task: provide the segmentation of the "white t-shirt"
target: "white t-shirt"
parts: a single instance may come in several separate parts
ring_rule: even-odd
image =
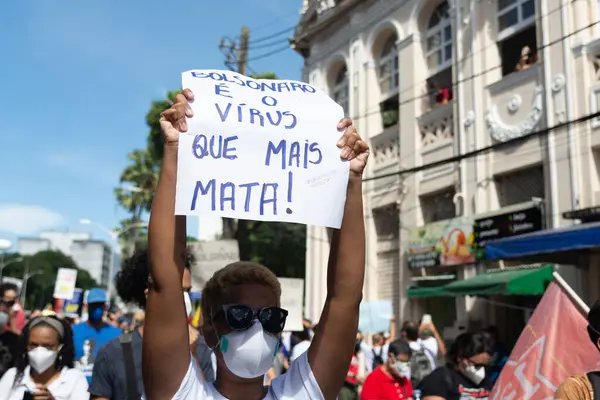
[[[301,342],[296,344],[293,348],[290,357],[290,362],[294,362],[297,359],[309,349],[311,342],[307,340]]]
[[[382,346],[378,346],[372,347],[363,341],[361,341],[360,348],[365,358],[365,367],[368,372],[372,372],[372,367],[374,359],[374,355],[373,352],[378,355],[381,355],[383,362],[387,362],[389,351],[389,342],[387,342]]]
[[[431,363],[431,366],[435,369],[437,366],[438,360],[437,362],[438,352],[438,345],[437,340],[433,337],[425,339],[418,339],[414,342],[409,342],[409,345],[413,351],[419,351],[423,348],[426,355],[429,359]]]
[[[287,372],[274,379],[269,387],[265,400],[324,400],[323,395],[316,381],[308,362],[306,351],[293,363]],[[192,361],[188,370],[173,400],[228,400],[219,393],[212,384],[204,381],[201,373],[195,362]]]
[[[65,367],[61,372],[58,378],[51,382],[48,388],[56,400],[86,400],[90,398],[87,379],[82,372],[74,368],[70,369]],[[29,372],[31,367],[27,366],[22,379],[19,385],[13,387],[14,380],[17,372],[16,368],[11,368],[5,373],[0,381],[0,399],[5,400],[22,400],[25,392],[36,392],[36,384],[31,380]]]

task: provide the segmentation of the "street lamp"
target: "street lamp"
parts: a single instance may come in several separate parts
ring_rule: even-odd
[[[115,250],[119,250],[119,246],[118,239],[123,233],[131,229],[139,228],[148,226],[148,223],[143,221],[130,224],[126,226],[120,230],[111,230],[107,228],[103,225],[97,222],[84,218],[79,220],[79,223],[85,225],[95,225],[103,231],[110,237],[113,242],[113,246],[111,246],[110,258],[109,265],[109,280],[107,294],[110,300],[112,293],[112,284],[114,261],[114,256]]]
[[[16,263],[23,261],[23,259],[22,257],[18,257],[11,260],[5,263],[4,260],[4,256],[2,256],[2,258],[0,260],[0,283],[1,283],[3,275],[3,270],[10,265]]]
[[[26,296],[28,284],[28,280],[34,276],[38,275],[43,274],[43,271],[39,271],[29,272],[29,264],[27,261],[25,264],[25,271],[22,279],[21,300],[21,305],[24,310],[25,308]]]

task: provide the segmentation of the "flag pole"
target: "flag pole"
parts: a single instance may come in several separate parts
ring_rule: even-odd
[[[584,313],[586,316],[589,312],[589,308],[587,305],[577,294],[560,275],[558,272],[554,271],[553,273],[553,277],[556,282],[571,298],[579,307]]]

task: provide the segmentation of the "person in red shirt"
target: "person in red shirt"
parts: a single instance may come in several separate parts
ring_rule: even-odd
[[[413,398],[413,391],[410,379],[410,359],[412,352],[409,344],[401,339],[397,339],[389,344],[388,357],[387,361],[372,372],[365,380],[359,400],[408,400]]]
[[[0,285],[0,301],[8,306],[10,319],[6,328],[16,334],[20,334],[26,324],[26,315],[18,300],[18,287],[14,284],[6,282]]]
[[[359,372],[360,367],[358,358],[358,354],[360,350],[360,344],[361,340],[359,340],[360,332],[357,336],[357,339],[352,357],[350,366],[343,386],[338,396],[338,400],[358,400],[359,398],[358,389],[359,385],[363,383],[363,378],[359,376]]]

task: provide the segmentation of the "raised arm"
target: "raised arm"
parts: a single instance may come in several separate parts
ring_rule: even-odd
[[[187,320],[182,288],[182,281],[185,262],[186,238],[185,217],[175,217],[175,200],[179,133],[187,130],[186,116],[191,117],[192,112],[187,101],[193,99],[192,91],[187,90],[177,96],[174,105],[162,114],[160,121],[165,140],[163,160],[158,184],[152,207],[149,226],[149,242],[150,282],[146,308],[146,314],[143,339],[143,375],[146,395],[150,400],[171,399],[178,389],[189,367],[190,355]]]
[[[350,119],[344,119],[337,128],[345,132],[338,145],[342,150],[341,157],[350,161],[350,173],[341,229],[334,232],[332,240],[328,265],[327,286],[328,294],[315,336],[308,352],[309,363],[325,399],[336,399],[348,372],[356,340],[358,325],[359,306],[361,301],[365,269],[365,234],[362,195],[362,173],[366,164],[369,152],[368,146],[361,139],[354,128]]]

